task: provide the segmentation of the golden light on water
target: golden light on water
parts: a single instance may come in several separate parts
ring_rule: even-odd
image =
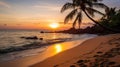
[[[62,47],[61,44],[56,44],[55,47],[56,52],[58,53],[62,51]]]
[[[58,39],[59,37],[60,36],[56,33],[52,33],[51,38],[54,39]]]
[[[59,27],[59,24],[57,23],[51,23],[49,26],[54,29]]]

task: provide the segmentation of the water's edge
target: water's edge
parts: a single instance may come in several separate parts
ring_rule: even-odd
[[[0,57],[0,62],[13,60],[21,58],[30,56],[35,55],[37,55],[41,53],[41,52],[45,52],[45,50],[49,48],[51,46],[52,46],[57,43],[62,43],[66,43],[66,42],[71,43],[71,46],[70,47],[65,49],[66,50],[73,48],[79,45],[83,42],[89,39],[96,37],[96,35],[86,34],[85,34],[79,38],[75,39],[67,39],[63,40],[65,39],[59,40],[57,41],[59,42],[54,41],[56,42],[52,43],[54,42],[46,44],[46,46],[45,46],[41,48],[41,45],[33,46],[33,43],[32,46],[30,48],[32,49],[26,50],[21,51],[20,49],[20,52],[17,48],[18,52],[13,52],[5,54],[1,54]],[[50,56],[44,57],[43,60],[40,61],[42,61],[48,58],[49,57],[54,56],[52,55]],[[67,41],[65,41],[65,40],[66,40]],[[77,43],[74,43],[75,42]],[[72,44],[72,43],[73,43],[74,44]],[[27,47],[26,46],[26,48],[27,48]],[[33,47],[34,47],[34,48],[33,49]],[[11,49],[12,49],[12,48],[11,47]],[[39,50],[39,48],[40,48],[40,49]],[[45,45],[45,44],[44,44],[44,45]]]

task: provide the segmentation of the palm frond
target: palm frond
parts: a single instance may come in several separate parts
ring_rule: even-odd
[[[73,27],[75,27],[75,26],[78,21],[79,29],[81,24],[82,19],[82,15],[81,10],[76,17],[73,23]]]
[[[71,8],[74,8],[74,4],[72,3],[68,3],[70,2],[66,3],[65,6],[64,4],[61,10],[61,13]]]
[[[86,5],[90,6],[88,7],[93,7],[92,3],[93,2],[89,1],[84,2],[86,3]]]
[[[73,4],[74,3],[78,0],[72,0]]]
[[[92,8],[88,8],[90,7],[86,8],[85,8],[87,12],[90,16],[94,17],[94,10],[93,12]]]
[[[82,21],[82,13],[80,11],[78,15],[78,19],[79,29]]]
[[[102,0],[90,0],[93,2],[104,1]]]
[[[71,21],[76,14],[77,12],[77,9],[75,9],[71,11],[65,18],[64,23],[67,23],[70,19]]]
[[[93,3],[93,6],[96,7],[103,8],[107,9],[109,7],[105,5],[106,4],[100,3]]]
[[[78,17],[78,23],[80,24],[82,20],[82,14],[83,13],[79,12]]]
[[[73,28],[74,28],[77,22],[78,17],[76,17],[73,23]]]
[[[86,9],[90,16],[91,15],[93,17],[94,17],[94,13],[97,13],[101,15],[105,16],[105,14],[99,11],[89,7],[86,8]]]

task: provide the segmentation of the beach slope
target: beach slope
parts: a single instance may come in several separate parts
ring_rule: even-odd
[[[120,60],[119,62],[120,58],[120,34],[109,34],[111,35],[98,36],[98,37],[87,40],[78,46],[74,48],[68,50],[60,53],[43,61],[33,65],[30,66],[32,67],[84,67],[89,66],[87,67],[102,66],[109,66],[120,67]]]

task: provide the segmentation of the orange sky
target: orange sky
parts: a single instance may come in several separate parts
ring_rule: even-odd
[[[70,28],[72,25],[71,23],[67,24],[64,25],[63,21],[64,21],[65,16],[70,12],[68,11],[64,13],[60,13],[60,10],[63,5],[67,2],[69,1],[67,0],[0,0],[0,29],[43,29],[52,30],[52,28],[50,28],[49,24],[54,23],[52,22],[57,23],[61,24],[60,25],[58,29],[56,30],[61,30]],[[104,0],[104,1],[106,4],[114,6],[113,5],[115,4],[115,6],[118,6],[119,9],[120,4],[119,6],[120,1],[118,0],[112,1],[114,0]],[[84,14],[84,16],[83,22],[86,23],[91,22],[87,17],[84,17],[85,16]],[[86,25],[85,23],[84,25],[82,27]],[[96,17],[99,18],[99,16]]]

